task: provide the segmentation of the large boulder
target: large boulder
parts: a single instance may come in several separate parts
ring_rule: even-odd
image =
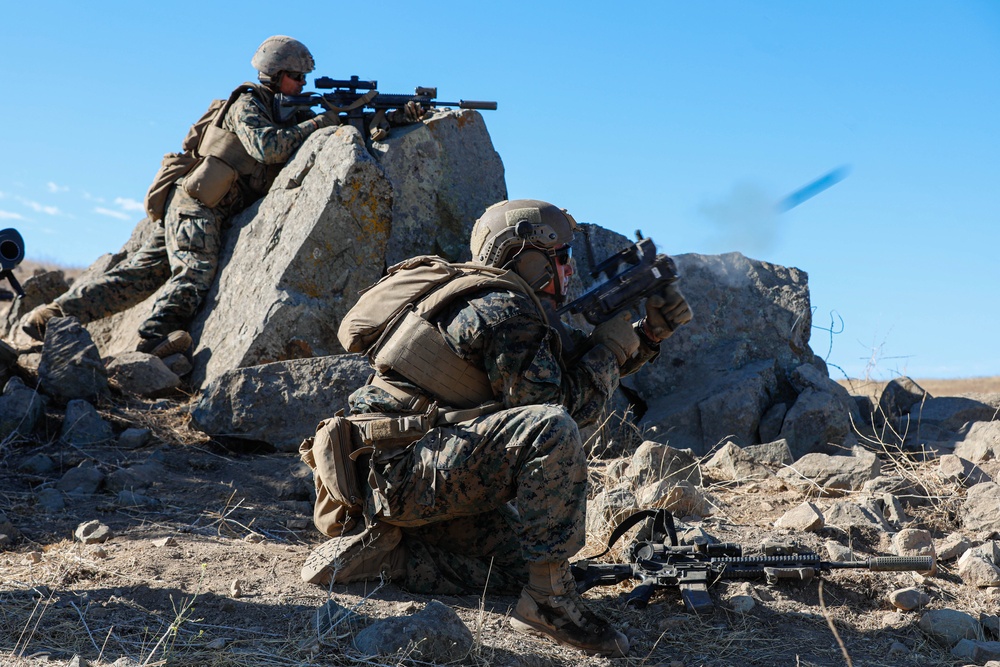
[[[386,251],[386,264],[391,265],[416,255],[436,254],[453,261],[466,261],[470,258],[469,239],[473,223],[489,205],[507,198],[503,164],[492,143],[482,116],[475,110],[434,111],[421,123],[393,129],[385,141],[372,143],[372,150],[393,186],[392,229]]]
[[[345,352],[335,337],[341,318],[355,302],[359,291],[377,280],[383,274],[385,250],[391,225],[392,188],[385,173],[366,149],[360,133],[350,125],[321,131],[311,136],[281,173],[260,207],[247,210],[235,220],[223,250],[220,273],[190,331],[196,342],[191,383],[196,386],[234,368]]]
[[[192,414],[191,426],[211,435],[267,443],[281,451],[296,451],[301,440],[314,434],[317,422],[334,415],[339,409],[346,409],[348,395],[364,383],[371,370],[366,358],[360,355],[340,355],[273,363],[228,371],[207,384]]]
[[[787,379],[792,370],[816,359],[809,346],[811,315],[806,272],[747,258],[739,253],[712,256],[692,254],[675,256],[683,288],[696,317],[663,344],[660,359],[625,382],[648,400],[649,408],[642,421],[645,427],[654,429],[655,438],[677,447],[689,447],[699,454],[707,452],[728,435],[741,447],[760,443],[760,417],[774,404],[794,401],[796,392]]]
[[[75,317],[52,318],[47,324],[41,360],[38,368],[39,386],[42,391],[61,404],[74,399],[96,400],[109,394],[107,372],[97,348],[88,332]]]

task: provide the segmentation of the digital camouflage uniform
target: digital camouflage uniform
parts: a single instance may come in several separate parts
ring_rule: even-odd
[[[619,383],[620,371],[614,355],[604,346],[591,347],[570,368],[561,360],[559,334],[548,325],[531,298],[520,293],[488,291],[469,299],[460,299],[434,320],[454,351],[487,374],[496,396],[501,398],[505,409],[452,426],[435,427],[407,450],[378,455],[371,465],[376,484],[365,509],[369,517],[402,527],[407,555],[406,574],[400,585],[414,592],[456,594],[483,591],[488,576],[491,590],[517,594],[527,578],[527,562],[568,559],[584,545],[587,466],[578,427],[594,421]],[[401,412],[401,406],[384,390],[367,384],[350,397],[352,412]],[[641,347],[636,366],[655,356],[656,351]]]
[[[319,127],[310,111],[300,112],[284,123],[278,123],[273,112],[273,94],[267,87],[255,85],[256,94],[245,92],[230,106],[222,127],[236,134],[245,150],[262,165],[250,176],[240,176],[215,208],[209,208],[185,192],[182,178],[174,186],[167,200],[164,219],[150,239],[125,262],[114,267],[96,280],[79,284],[55,300],[66,316],[74,316],[84,323],[103,318],[138,304],[167,283],[167,288],[156,299],[151,314],[138,330],[143,338],[154,339],[187,326],[210,287],[217,271],[223,231],[234,217],[266,193],[280,169],[309,135]]]

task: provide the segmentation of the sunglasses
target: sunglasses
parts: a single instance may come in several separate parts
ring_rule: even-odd
[[[294,81],[302,83],[306,82],[306,76],[304,73],[292,72],[285,72],[286,76],[287,76]]]
[[[572,257],[572,246],[567,245],[553,250],[553,255],[559,263],[564,265],[568,264]]]

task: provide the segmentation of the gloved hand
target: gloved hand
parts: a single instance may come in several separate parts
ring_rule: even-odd
[[[620,367],[639,349],[639,339],[631,323],[631,314],[626,311],[597,326],[589,336],[595,345],[600,344],[608,348],[615,356]]]
[[[693,317],[692,310],[676,284],[670,284],[659,294],[655,294],[647,298],[645,306],[646,310],[646,316],[643,325],[644,332],[652,339],[658,342],[662,341],[670,337],[678,327],[691,321]]]
[[[312,119],[317,125],[317,130],[326,127],[341,125],[341,120],[339,114],[333,111],[327,111],[317,115]]]
[[[390,124],[395,126],[411,124],[418,122],[423,118],[425,111],[421,104],[411,100],[401,108],[392,110],[387,113],[386,117]]]

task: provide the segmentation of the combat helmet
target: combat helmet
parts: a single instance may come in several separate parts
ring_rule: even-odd
[[[572,242],[577,225],[575,219],[565,210],[540,200],[521,199],[498,202],[487,209],[474,225],[470,242],[471,253],[474,261],[488,266],[512,268],[536,290],[548,284],[557,273],[554,262],[555,250]]]
[[[312,55],[305,45],[293,38],[282,35],[268,37],[257,49],[250,64],[259,72],[261,82],[267,82],[282,72],[308,73],[315,69],[315,63]]]

